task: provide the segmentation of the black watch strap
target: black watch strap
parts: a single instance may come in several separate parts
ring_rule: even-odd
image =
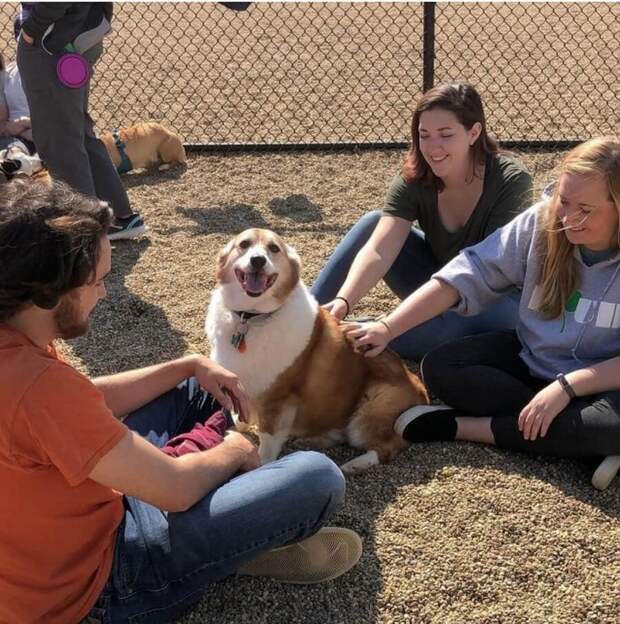
[[[564,390],[571,400],[576,398],[577,395],[563,373],[559,373],[556,375],[556,379],[560,384]]]

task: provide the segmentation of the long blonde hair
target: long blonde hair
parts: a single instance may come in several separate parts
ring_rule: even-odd
[[[578,264],[574,256],[574,246],[568,239],[562,228],[563,224],[557,212],[558,199],[558,184],[553,195],[543,208],[542,223],[543,232],[540,250],[543,260],[539,283],[541,294],[538,310],[547,318],[557,318],[562,314],[571,295],[578,286],[580,277]],[[599,176],[605,181],[609,192],[609,199],[613,201],[620,217],[620,138],[616,136],[607,136],[589,140],[571,150],[560,165],[558,177],[565,173],[586,177]],[[620,247],[620,232],[616,232],[617,243]]]

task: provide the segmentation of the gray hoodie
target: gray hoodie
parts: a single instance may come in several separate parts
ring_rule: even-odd
[[[584,263],[577,246],[574,251],[581,273],[578,288],[571,296],[562,315],[554,319],[545,319],[536,309],[540,294],[537,284],[541,263],[536,249],[541,233],[539,217],[545,204],[541,202],[529,209],[476,245],[465,249],[433,276],[449,284],[459,291],[461,298],[454,310],[463,315],[476,315],[487,305],[516,287],[521,291],[517,334],[522,345],[520,356],[529,368],[532,375],[545,379],[553,379],[558,372],[564,373],[590,366],[620,355],[620,252],[608,259],[589,266]]]

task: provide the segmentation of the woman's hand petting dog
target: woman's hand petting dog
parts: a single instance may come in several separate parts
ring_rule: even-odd
[[[358,323],[360,322],[340,322],[341,329],[356,351],[363,352],[366,357],[375,357],[385,350],[392,338],[386,325],[380,321]]]
[[[345,318],[348,312],[348,307],[345,301],[341,298],[336,298],[322,306],[325,309],[334,317],[341,322]]]
[[[233,373],[206,357],[198,356],[195,364],[194,375],[202,388],[208,392],[225,408],[238,415],[243,422],[247,422],[250,412],[250,404],[248,396],[239,378]]]
[[[570,400],[567,394],[559,383],[554,381],[536,394],[528,404],[524,407],[519,416],[518,423],[519,430],[521,431],[525,440],[536,440],[539,434],[541,438],[545,436],[551,424],[555,418],[568,404]]]

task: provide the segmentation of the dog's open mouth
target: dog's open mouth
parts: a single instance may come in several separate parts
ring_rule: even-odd
[[[253,272],[244,272],[239,269],[235,269],[235,274],[237,279],[248,296],[253,297],[259,297],[271,287],[275,282],[279,274],[276,273],[269,275],[267,273],[259,271]]]

